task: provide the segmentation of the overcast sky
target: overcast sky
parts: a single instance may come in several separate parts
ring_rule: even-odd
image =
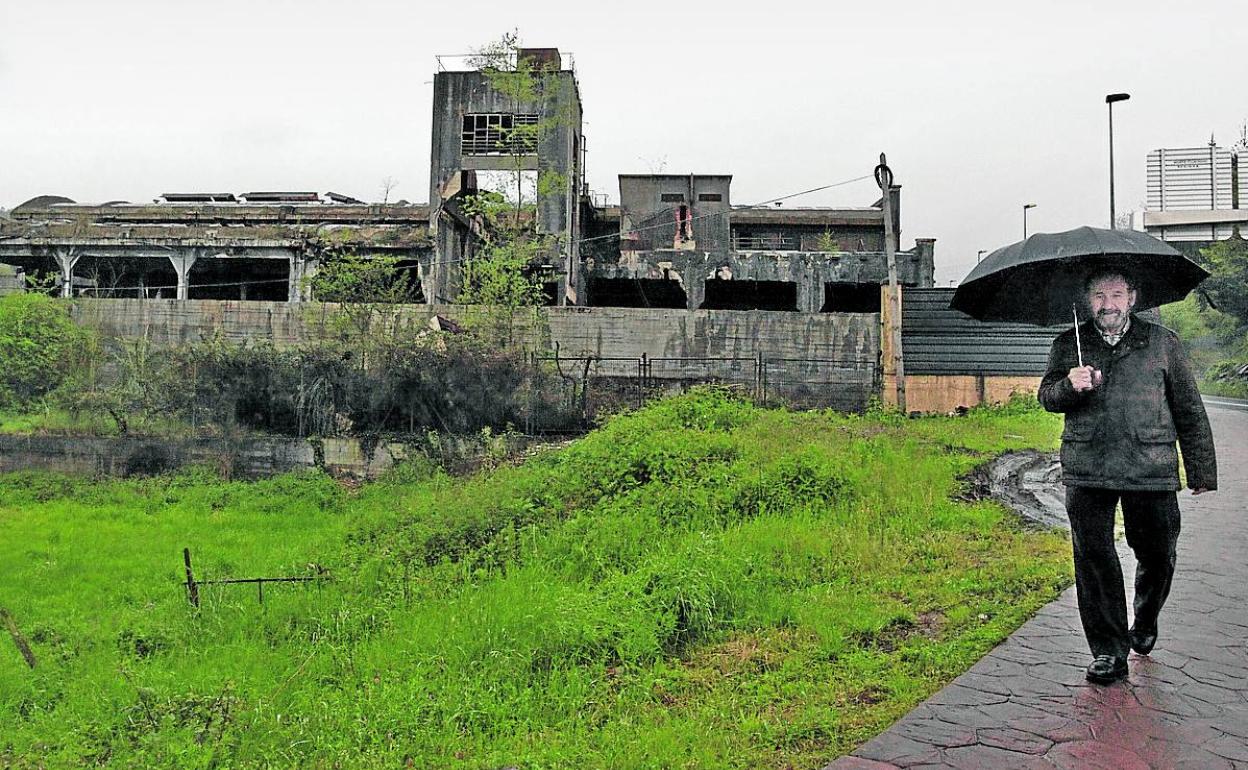
[[[1118,212],[1143,207],[1145,154],[1154,148],[1203,145],[1214,132],[1222,146],[1232,145],[1248,112],[1248,72],[1243,43],[1248,16],[1243,0],[1199,2],[881,2],[759,3],[742,12],[723,2],[394,2],[387,0],[218,0],[201,3],[136,0],[0,0],[0,206],[12,207],[38,194],[61,194],[81,202],[144,201],[172,191],[327,190],[379,201],[385,176],[400,181],[390,198],[427,201],[432,80],[437,54],[466,53],[517,28],[524,44],[574,53],[584,107],[590,186],[618,201],[617,173],[732,173],[734,204],[753,203],[870,173],[882,150],[902,186],[903,248],[917,237],[935,237],[938,285],[963,278],[980,249],[994,249],[1021,238],[1023,203],[1038,204],[1028,215],[1032,233],[1108,223],[1107,92],[1130,92],[1132,100],[1114,106]],[[869,180],[785,202],[789,205],[868,205],[879,196]]]

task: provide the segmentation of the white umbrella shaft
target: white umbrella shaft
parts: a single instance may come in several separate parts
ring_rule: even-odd
[[[1074,328],[1078,359],[1079,366],[1082,368],[1084,366],[1082,357],[1081,344],[1078,328],[1079,323],[1077,313],[1077,305],[1072,304],[1072,311],[1074,315]]]

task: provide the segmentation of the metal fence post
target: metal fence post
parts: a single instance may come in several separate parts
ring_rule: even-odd
[[[192,568],[189,548],[184,548],[184,560],[187,590],[190,603],[197,608],[199,607],[199,599],[198,586],[194,578]]]
[[[638,369],[637,390],[638,408],[642,407],[644,403],[643,387],[644,379],[644,375],[646,364],[647,355],[644,351],[638,359]]]

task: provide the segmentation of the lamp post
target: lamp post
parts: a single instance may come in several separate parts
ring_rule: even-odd
[[[1028,235],[1027,216],[1028,210],[1036,207],[1036,204],[1033,203],[1023,204],[1023,238],[1025,241]]]
[[[987,251],[982,249],[977,251],[977,263],[981,261],[984,254],[988,252]]]
[[[1116,217],[1114,195],[1114,164],[1113,141],[1113,103],[1128,100],[1131,96],[1126,93],[1115,93],[1106,95],[1105,99],[1108,109],[1109,143],[1109,167],[1110,213],[1110,229],[1116,229]]]

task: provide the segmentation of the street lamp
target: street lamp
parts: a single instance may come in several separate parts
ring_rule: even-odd
[[[981,261],[984,254],[988,252],[987,251],[982,249],[977,251],[977,263]]]
[[[1023,204],[1023,238],[1025,241],[1028,235],[1027,216],[1028,210],[1036,207],[1036,204],[1033,203]]]
[[[1108,109],[1109,143],[1109,163],[1110,215],[1110,229],[1116,229],[1116,217],[1114,197],[1114,164],[1113,141],[1113,103],[1128,100],[1131,96],[1126,93],[1107,94],[1105,99]]]

